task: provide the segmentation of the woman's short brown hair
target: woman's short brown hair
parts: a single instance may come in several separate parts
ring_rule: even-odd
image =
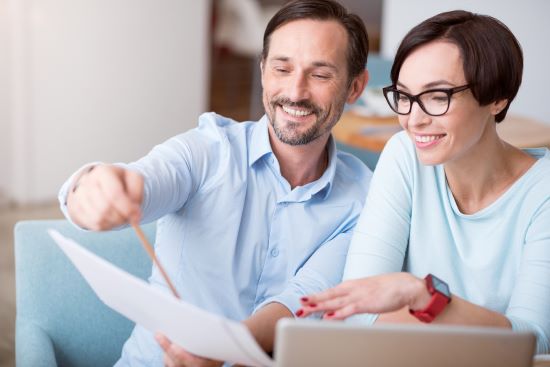
[[[511,102],[515,97],[521,84],[523,67],[523,57],[520,44],[506,25],[492,17],[460,10],[456,10],[439,14],[424,21],[409,31],[399,46],[391,71],[391,78],[393,85],[397,83],[400,70],[406,58],[417,48],[430,42],[437,40],[449,41],[458,47],[461,55],[466,82],[470,85],[473,96],[482,107],[496,101],[508,100],[506,107],[495,116],[495,121],[500,122],[504,119]]]

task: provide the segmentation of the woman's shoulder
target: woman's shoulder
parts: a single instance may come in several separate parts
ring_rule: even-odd
[[[527,173],[531,179],[535,181],[539,181],[550,182],[550,150],[547,148],[527,148],[522,150],[532,157],[536,159],[536,161]],[[550,184],[547,189],[550,191]]]
[[[515,197],[520,200],[525,204],[530,203],[537,207],[541,205],[550,205],[550,151],[546,148],[531,148],[522,150],[537,160],[526,173],[516,183]]]

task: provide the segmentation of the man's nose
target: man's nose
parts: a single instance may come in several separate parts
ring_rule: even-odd
[[[307,76],[303,73],[296,73],[289,79],[288,91],[287,91],[289,99],[293,101],[299,101],[309,99],[310,97],[308,82]]]

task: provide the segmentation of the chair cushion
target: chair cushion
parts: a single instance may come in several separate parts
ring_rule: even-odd
[[[52,340],[58,365],[73,365],[84,366],[113,365],[119,357],[123,344],[130,334],[134,324],[102,303],[65,255],[60,250],[47,233],[47,229],[52,228],[69,237],[114,264],[143,279],[150,275],[151,263],[133,231],[129,229],[97,233],[79,230],[64,220],[39,220],[18,222],[15,229],[16,304],[17,310],[16,329],[30,323],[43,330]],[[16,357],[25,354],[42,352],[31,349],[26,343],[24,330],[18,330],[16,338]],[[155,233],[155,223],[142,227],[152,243]]]

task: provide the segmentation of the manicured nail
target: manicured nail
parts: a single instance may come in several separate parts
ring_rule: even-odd
[[[334,316],[334,312],[329,312],[325,314],[326,317],[330,317]]]
[[[308,300],[308,297],[302,297],[301,300],[303,302],[308,302],[309,298]]]
[[[315,303],[310,303],[309,306],[310,307],[315,308],[313,307],[317,307],[317,304]]]
[[[300,309],[296,311],[295,315],[299,317],[303,315],[304,312],[303,309]]]

